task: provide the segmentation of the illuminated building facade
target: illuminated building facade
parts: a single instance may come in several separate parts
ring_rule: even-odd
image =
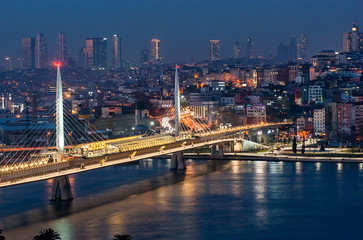
[[[248,124],[259,124],[266,123],[266,106],[263,104],[258,104],[252,105],[248,104],[246,109],[246,113],[247,119]]]
[[[48,58],[47,45],[45,39],[45,37],[43,33],[38,33],[36,38],[35,51],[35,56],[36,68],[46,68],[48,65]]]
[[[303,33],[302,33],[298,41],[297,48],[297,57],[299,61],[306,61],[307,59],[307,38],[305,34]]]
[[[343,52],[355,52],[359,50],[363,49],[363,33],[360,33],[357,25],[353,24],[351,31],[352,32],[347,32],[343,33]]]
[[[12,61],[11,57],[7,56],[6,55],[4,59],[5,61],[5,71],[12,71],[13,69],[12,65]]]
[[[217,61],[221,59],[220,56],[220,40],[210,40],[210,61]]]
[[[113,63],[113,67],[116,68],[120,68],[122,63],[121,52],[122,54],[121,47],[121,36],[119,35],[114,35],[113,38],[112,46],[113,48],[113,59],[112,57]]]
[[[160,50],[160,40],[158,39],[152,39],[151,42],[151,61],[154,63],[161,61]]]
[[[253,57],[254,48],[254,44],[251,38],[248,38],[247,40],[246,55],[247,53],[246,57],[249,59],[252,59]]]
[[[234,57],[235,59],[239,59],[241,57],[240,54],[241,54],[241,50],[239,41],[235,41],[234,44]]]
[[[107,38],[88,38],[86,41],[86,53],[87,57],[86,66],[88,68],[106,68],[107,66]]]

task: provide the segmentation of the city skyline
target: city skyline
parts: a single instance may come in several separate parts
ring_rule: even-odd
[[[7,24],[0,27],[1,31],[6,33],[6,37],[0,38],[0,46],[7,46],[7,48],[0,47],[0,56],[10,56],[14,58],[21,55],[19,47],[20,39],[35,36],[39,32],[44,32],[48,45],[49,56],[54,56],[56,33],[65,31],[72,56],[75,58],[84,44],[84,39],[92,36],[110,38],[115,34],[121,34],[123,41],[123,58],[139,63],[139,54],[141,49],[150,49],[150,39],[157,38],[164,43],[160,54],[165,62],[200,60],[208,59],[209,54],[208,41],[212,39],[221,39],[221,58],[233,57],[233,41],[240,41],[242,47],[241,52],[242,57],[246,55],[245,42],[249,36],[254,42],[255,55],[268,57],[276,54],[276,47],[282,40],[287,39],[293,35],[297,38],[302,32],[309,37],[309,49],[308,56],[323,49],[333,49],[341,52],[342,44],[341,34],[349,29],[354,21],[358,26],[363,24],[363,20],[358,10],[363,3],[351,1],[343,6],[343,12],[339,1],[331,1],[329,5],[322,1],[314,1],[314,7],[297,2],[285,2],[280,0],[272,2],[263,1],[264,4],[250,1],[239,2],[231,1],[224,2],[212,1],[209,7],[203,0],[192,4],[188,1],[171,3],[161,2],[159,7],[151,1],[141,1],[137,3],[117,2],[113,8],[110,2],[98,3],[94,1],[88,1],[84,11],[81,10],[83,0],[76,3],[64,0],[56,11],[53,3],[49,1],[35,2],[31,7],[29,1],[25,1],[19,6],[18,2],[6,2],[0,12],[0,19]],[[26,21],[28,16],[23,8],[32,8],[34,15],[40,16],[33,21]],[[179,12],[188,12],[188,19],[172,15],[171,11],[175,6]],[[330,16],[321,20],[319,6],[331,11]],[[214,19],[205,12],[209,12],[229,16],[225,18]],[[85,19],[100,9],[104,9],[107,13],[100,12],[100,17]],[[254,13],[261,11],[265,13],[263,19]],[[22,25],[16,25],[15,21],[24,21]],[[116,14],[115,9],[122,9],[120,14]],[[72,19],[79,19],[76,23]],[[335,14],[339,19],[333,18]],[[67,14],[62,13],[67,10]]]

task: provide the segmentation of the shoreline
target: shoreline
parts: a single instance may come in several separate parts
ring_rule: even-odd
[[[296,156],[278,155],[272,156],[259,154],[239,153],[227,153],[222,157],[216,156],[212,156],[208,153],[202,153],[198,154],[192,153],[184,153],[184,157],[187,158],[209,160],[230,160],[253,161],[272,161],[276,162],[280,161],[293,162],[310,162],[345,163],[363,163],[363,158],[353,158],[331,157],[306,157]],[[164,155],[163,158],[170,158],[172,155]]]

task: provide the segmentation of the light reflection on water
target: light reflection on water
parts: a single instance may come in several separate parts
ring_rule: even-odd
[[[188,161],[188,171],[169,171],[169,160],[146,160],[137,165],[120,166],[71,176],[70,181],[76,197],[72,202],[48,202],[52,181],[47,181],[0,190],[0,226],[9,240],[30,239],[46,227],[52,227],[61,234],[62,239],[110,239],[114,234],[129,233],[136,239],[291,239],[312,239],[312,233],[315,239],[362,239],[363,233],[360,227],[360,219],[363,212],[360,207],[363,197],[361,189],[363,185],[362,164],[352,164],[302,163],[252,161]],[[22,194],[27,194],[26,201],[22,201]],[[339,235],[333,231],[339,227]]]

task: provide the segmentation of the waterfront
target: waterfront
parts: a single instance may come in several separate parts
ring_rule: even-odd
[[[75,199],[71,203],[48,202],[52,181],[46,181],[0,189],[0,226],[9,240],[30,239],[43,228],[52,227],[61,234],[62,239],[109,239],[116,233],[129,233],[136,239],[362,239],[363,232],[360,228],[360,221],[363,211],[360,206],[363,200],[363,169],[361,164],[243,161],[188,161],[189,166],[186,172],[177,172],[169,171],[169,160],[144,160],[138,165],[126,165],[96,170],[71,176],[70,179]]]

